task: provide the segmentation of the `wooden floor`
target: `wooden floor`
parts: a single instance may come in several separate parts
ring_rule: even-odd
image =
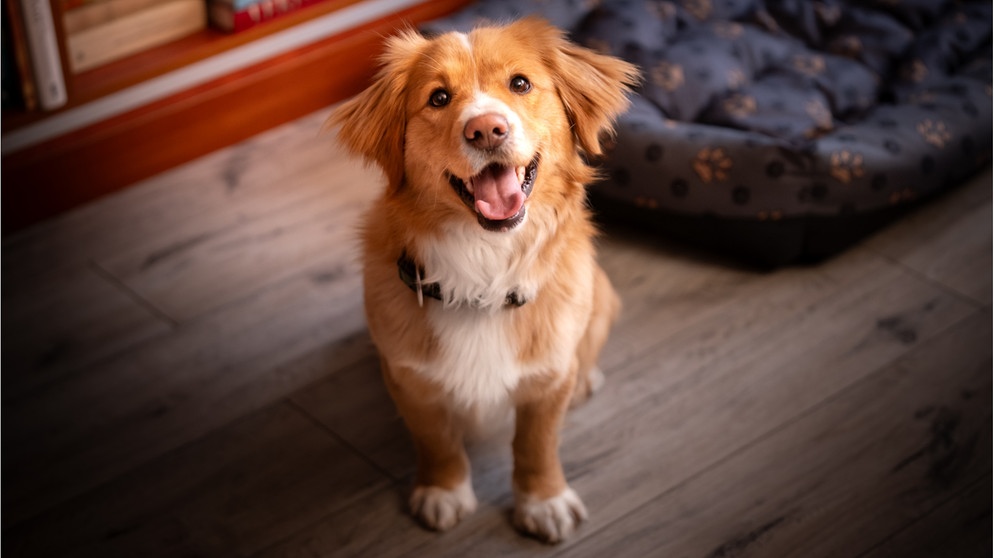
[[[826,264],[762,274],[630,233],[607,230],[599,256],[627,305],[601,360],[609,382],[590,403],[568,415],[561,452],[568,476],[592,514],[573,540],[554,548],[517,536],[508,523],[510,452],[500,443],[472,448],[479,511],[443,536],[421,530],[403,511],[414,462],[408,438],[380,382],[374,352],[364,326],[354,243],[355,214],[377,194],[379,178],[336,153],[332,137],[319,134],[323,111],[158,177],[3,241],[2,360],[3,554],[12,557],[360,556],[779,557],[990,556],[992,543],[992,178],[989,172]]]

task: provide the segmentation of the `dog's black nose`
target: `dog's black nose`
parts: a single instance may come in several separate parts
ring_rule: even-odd
[[[493,149],[499,147],[505,140],[508,134],[509,126],[506,118],[498,114],[488,113],[471,118],[464,127],[464,136],[467,142],[478,149]]]

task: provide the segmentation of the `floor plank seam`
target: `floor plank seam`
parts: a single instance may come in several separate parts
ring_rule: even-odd
[[[310,264],[290,274],[260,284],[238,296],[224,302],[205,311],[193,314],[188,318],[178,323],[182,325],[195,323],[201,320],[208,319],[213,315],[220,314],[243,305],[248,301],[278,289],[282,286],[302,279],[306,279],[312,282],[318,282],[326,264],[337,261],[333,258],[329,259],[316,260]],[[348,279],[343,276],[342,280]]]
[[[358,493],[340,506],[304,525],[254,552],[250,556],[265,556],[270,555],[272,551],[293,540],[301,534],[311,531],[316,527],[327,524],[332,517],[343,512],[371,494],[380,491],[396,491],[403,480],[395,477],[364,454],[308,412],[291,397],[286,397],[284,403],[317,429],[330,437],[335,443],[339,444],[380,474],[383,478],[380,482],[372,484],[369,488]]]
[[[787,429],[793,424],[816,412],[820,409],[843,397],[863,384],[871,381],[876,375],[885,371],[921,344],[919,343],[856,380],[840,388],[772,428],[741,445],[705,466],[696,470],[693,474],[681,480],[648,500],[615,518],[595,531],[582,534],[575,542],[581,542],[601,532],[606,532],[618,523],[652,505],[654,501],[677,491],[688,484],[746,452],[753,446],[757,445]],[[949,331],[959,324],[972,318],[983,311],[978,309],[933,334],[929,339],[935,339]],[[570,545],[556,552],[553,556],[562,556],[570,550]],[[917,521],[923,518],[924,514],[911,520]]]
[[[337,443],[348,449],[352,453],[376,471],[388,479],[391,483],[395,483],[401,480],[395,476],[353,445],[340,435],[317,418],[312,415],[302,406],[297,403],[292,396],[285,399],[286,403],[309,422],[332,438]]]
[[[962,489],[951,494],[946,498],[938,502],[929,509],[918,516],[909,519],[905,526],[896,530],[878,541],[874,544],[853,558],[863,558],[876,552],[887,544],[888,542],[893,540],[912,529],[945,506],[957,501],[961,500],[963,496],[974,490],[985,481],[985,477],[981,476],[971,481],[966,483]]]
[[[871,247],[865,247],[866,250],[889,264],[894,266],[919,281],[933,286],[950,296],[963,303],[978,309],[985,306],[985,302],[976,299],[937,279],[930,276],[926,273],[912,267],[889,255]]]
[[[398,482],[388,479],[384,479],[380,482],[374,484],[350,498],[340,506],[315,519],[310,523],[305,524],[272,542],[245,556],[249,558],[264,556],[272,556],[274,550],[294,540],[303,533],[313,531],[315,527],[328,524],[331,518],[343,512],[369,496],[379,491],[390,490],[395,490]]]
[[[167,314],[152,303],[133,290],[111,273],[96,262],[91,260],[87,265],[94,273],[148,312],[153,316],[168,325],[170,330],[174,331],[181,325],[178,321]]]

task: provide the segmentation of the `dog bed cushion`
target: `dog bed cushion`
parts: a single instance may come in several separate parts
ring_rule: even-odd
[[[506,21],[529,14],[540,15],[567,32],[575,42],[638,64],[644,79],[630,110],[619,119],[616,137],[602,166],[605,179],[590,187],[592,202],[601,214],[758,263],[772,265],[820,259],[838,252],[923,200],[959,184],[991,162],[991,2],[906,0],[849,1],[747,0],[614,1],[548,0],[541,2],[481,1],[450,17],[427,24],[424,31],[468,30],[481,23]]]

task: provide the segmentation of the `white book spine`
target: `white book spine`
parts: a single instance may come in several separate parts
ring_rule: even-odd
[[[65,80],[62,70],[58,42],[51,7],[49,0],[20,0],[22,7],[27,45],[36,82],[40,106],[47,111],[62,107],[67,101],[67,94]]]

